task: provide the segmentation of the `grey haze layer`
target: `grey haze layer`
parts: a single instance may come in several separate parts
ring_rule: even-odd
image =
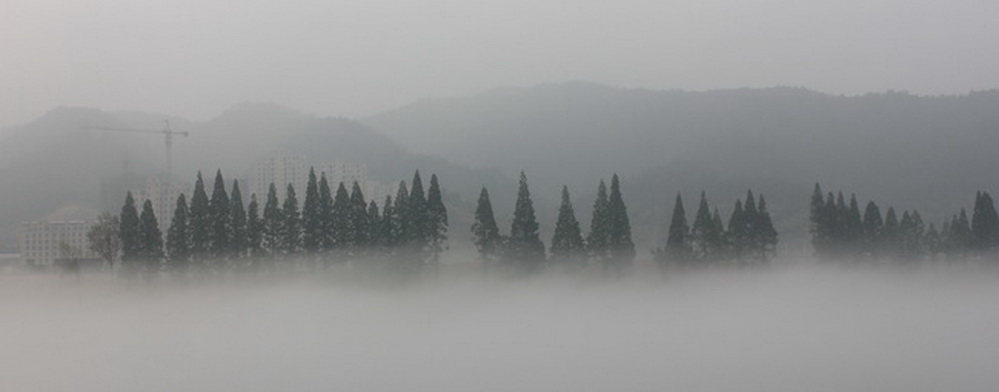
[[[695,274],[660,280],[658,275],[615,282],[544,277],[526,281],[483,281],[479,275],[449,276],[430,284],[391,289],[316,281],[255,286],[125,287],[91,279],[80,283],[0,277],[0,347],[4,348],[0,389],[7,391],[67,390],[84,391],[260,391],[283,390],[543,391],[562,390],[710,391],[725,390],[806,391],[989,391],[999,382],[994,366],[999,360],[999,335],[995,327],[999,313],[999,287],[995,270],[885,271],[838,271],[798,267],[748,273]]]

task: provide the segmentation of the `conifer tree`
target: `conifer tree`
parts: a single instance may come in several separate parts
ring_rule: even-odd
[[[620,188],[620,182],[617,174],[613,174],[612,177],[610,193],[608,200],[608,205],[610,220],[610,232],[608,238],[611,260],[616,269],[620,269],[629,266],[635,257],[634,243],[632,243],[630,222],[625,204],[623,200]]]
[[[942,251],[942,241],[940,235],[932,222],[931,222],[923,238],[923,242],[927,253],[931,260],[936,260]]]
[[[122,250],[121,264],[126,275],[131,276],[138,272],[138,265],[142,255],[143,247],[143,239],[142,226],[138,212],[131,192],[128,192],[120,214],[119,236],[121,240]]]
[[[882,234],[884,223],[881,216],[880,210],[874,201],[869,201],[866,206],[863,218],[864,242],[864,253],[870,257],[874,258],[878,258],[878,249],[879,239]]]
[[[999,234],[999,217],[994,206],[993,200],[987,192],[978,192],[973,211],[971,223],[971,243],[976,250],[980,252],[985,252],[995,247],[997,238],[997,234]]]
[[[575,216],[567,186],[563,186],[561,203],[553,237],[551,241],[550,253],[553,262],[564,266],[568,269],[577,269],[585,265],[585,252],[583,240],[578,221]]]
[[[846,252],[851,258],[855,258],[863,252],[864,246],[864,224],[861,215],[858,202],[856,198],[855,194],[851,194],[849,205],[845,219],[844,225],[845,233],[845,242],[847,245]]]
[[[171,224],[168,230],[166,245],[168,255],[166,269],[175,275],[182,278],[186,275],[189,262],[190,252],[190,234],[188,228],[188,209],[185,196],[184,194],[180,194],[177,199]]]
[[[297,198],[294,187],[290,182],[286,189],[286,197],[282,205],[281,213],[283,220],[281,236],[281,250],[283,255],[295,255],[299,254],[301,247],[302,230],[301,229],[301,218],[299,214]]]
[[[146,200],[143,206],[143,210],[139,217],[140,223],[141,246],[140,255],[141,264],[137,266],[140,270],[143,277],[147,280],[151,280],[158,274],[163,255],[163,241],[153,209],[151,201]]]
[[[211,224],[211,233],[210,252],[213,258],[212,264],[222,263],[222,259],[227,257],[231,251],[231,208],[228,195],[226,193],[224,180],[219,169],[216,175],[212,194],[209,205]]]
[[[368,205],[367,211],[368,223],[368,248],[370,254],[375,255],[383,243],[382,232],[382,220],[377,201],[373,200]]]
[[[352,228],[351,209],[350,196],[343,182],[339,182],[331,210],[332,231],[331,235],[334,253],[334,258],[336,262],[346,261],[343,259],[349,254],[352,236],[351,232]]]
[[[896,213],[893,207],[889,207],[885,218],[885,222],[880,241],[883,254],[891,258],[898,258],[901,253],[902,244],[901,229]]]
[[[762,241],[760,237],[761,233],[755,231],[759,217],[756,200],[752,191],[747,189],[746,201],[743,206],[742,227],[743,234],[742,241],[738,246],[741,251],[740,256],[741,262],[751,264],[761,258],[761,250],[757,247]]]
[[[302,236],[302,243],[303,251],[308,255],[314,255],[320,251],[323,240],[323,229],[321,219],[321,198],[314,169],[310,167],[304,200],[301,214]]]
[[[367,204],[363,195],[362,191],[358,182],[354,181],[352,185],[349,208],[350,224],[349,241],[353,258],[362,256],[369,245],[369,233],[370,229],[369,218],[367,214]]]
[[[410,196],[405,182],[401,181],[398,187],[394,207],[394,211],[395,219],[393,224],[395,237],[395,247],[400,248],[408,246],[408,241],[412,236],[412,228],[411,215],[409,211],[409,206]],[[408,250],[404,250],[400,249],[400,254],[403,258],[407,257]]]
[[[697,210],[696,210],[694,222],[691,228],[690,239],[693,260],[698,260],[701,264],[705,264],[714,258],[717,254],[716,250],[712,248],[712,240],[716,233],[714,233],[715,228],[710,209],[707,202],[705,192],[702,190]]]
[[[280,254],[282,239],[282,234],[284,231],[284,221],[283,212],[280,208],[275,183],[270,183],[266,203],[263,212],[263,216],[261,228],[261,247],[269,256],[274,257]]]
[[[688,225],[685,215],[685,211],[681,196],[678,192],[675,201],[666,244],[664,252],[659,259],[660,264],[664,266],[668,265],[683,266],[689,265],[692,255],[690,231]]]
[[[533,272],[540,269],[545,259],[545,247],[539,237],[539,226],[536,220],[535,213],[528,186],[526,175],[521,172],[517,197],[508,245],[505,253],[511,262],[524,272]]]
[[[953,238],[952,242],[954,253],[956,258],[962,258],[966,256],[968,251],[973,245],[973,236],[972,231],[967,214],[964,208],[962,208],[956,218],[952,223],[951,228],[951,233]]]
[[[719,210],[715,208],[712,215],[712,231],[715,235],[712,237],[708,237],[709,248],[714,250],[713,262],[717,262],[726,258],[729,248],[728,242],[725,235],[726,231]]]
[[[318,213],[319,217],[320,237],[319,247],[327,262],[335,245],[334,230],[335,232],[335,223],[333,217],[333,198],[330,186],[324,172],[319,180],[319,209]]]
[[[812,235],[812,244],[817,256],[824,256],[828,248],[830,240],[829,229],[829,225],[825,202],[823,198],[823,192],[819,183],[815,183],[814,190],[811,198],[810,213],[810,231]]]
[[[765,198],[760,194],[757,210],[757,217],[752,224],[751,229],[754,234],[753,237],[755,241],[753,245],[758,254],[756,261],[764,263],[768,262],[770,258],[776,255],[776,246],[778,242],[778,234],[773,225],[771,217],[767,208]]]
[[[397,222],[397,217],[395,213],[392,197],[387,195],[384,201],[382,215],[379,225],[379,246],[380,252],[384,255],[390,255],[397,242],[396,226]]]
[[[199,170],[190,204],[189,213],[189,228],[191,239],[191,253],[193,266],[200,268],[205,268],[205,260],[208,256],[210,249],[212,238],[212,219],[209,200],[205,190],[203,179]]]
[[[726,237],[729,248],[729,256],[737,260],[741,259],[745,255],[748,235],[747,231],[748,227],[746,221],[742,201],[737,199],[732,214],[730,215]]]
[[[487,189],[483,186],[478,199],[474,217],[474,221],[471,229],[473,236],[473,242],[478,252],[481,259],[487,264],[499,258],[501,246],[499,231],[494,216],[493,210]]]
[[[408,240],[410,249],[414,252],[414,257],[418,259],[418,264],[422,266],[427,256],[430,234],[428,230],[429,214],[427,206],[427,202],[420,175],[418,169],[414,175],[410,190],[410,198],[408,204],[408,219],[410,223],[410,228]]]
[[[610,256],[609,250],[610,238],[610,212],[606,184],[601,180],[598,187],[596,200],[594,204],[591,221],[590,231],[586,239],[587,252],[594,262],[605,265]]]
[[[247,251],[248,255],[252,260],[261,256],[262,244],[262,233],[263,223],[260,216],[259,209],[259,205],[255,194],[251,194],[250,198],[250,202],[247,208]],[[255,260],[251,263],[255,263]]]
[[[230,239],[232,256],[236,259],[242,259],[247,255],[248,249],[248,229],[247,214],[244,208],[240,189],[239,188],[238,180],[234,180],[232,190],[230,197],[230,220],[231,226]]]
[[[430,186],[427,193],[427,219],[428,249],[431,266],[432,264],[435,268],[439,262],[440,254],[447,249],[448,214],[445,206],[443,200],[442,192],[436,174],[432,174],[430,182]]]

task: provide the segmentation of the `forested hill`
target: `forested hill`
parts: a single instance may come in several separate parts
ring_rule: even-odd
[[[427,100],[361,120],[414,151],[438,155],[460,163],[499,167],[510,175],[525,169],[542,196],[552,200],[563,182],[578,193],[593,193],[595,176],[607,177],[612,172],[622,173],[626,195],[647,225],[663,227],[668,203],[678,190],[691,200],[704,188],[720,202],[734,199],[751,187],[767,194],[782,233],[804,235],[809,191],[815,182],[885,201],[904,201],[898,208],[919,208],[929,220],[938,220],[962,205],[968,206],[976,189],[999,189],[999,90],[955,96],[926,97],[897,92],[851,96],[835,96],[798,88],[741,89],[698,92],[624,89],[577,82],[498,90],[471,97]]]

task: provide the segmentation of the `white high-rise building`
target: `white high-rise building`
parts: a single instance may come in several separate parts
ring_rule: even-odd
[[[47,221],[23,222],[18,231],[18,241],[22,262],[27,266],[49,267],[54,266],[57,260],[75,257],[79,259],[92,260],[100,258],[89,249],[87,234],[94,222],[90,221],[75,220],[73,221]]]
[[[176,205],[176,201],[181,193],[185,194],[189,205],[193,189],[193,185],[187,185],[179,183],[166,183],[159,177],[149,177],[142,188],[129,190],[132,194],[135,201],[137,213],[141,214],[145,200],[151,201],[154,213],[156,217],[158,226],[164,238],[170,225]]]
[[[251,193],[256,195],[258,203],[262,206],[266,203],[266,199],[271,183],[275,184],[278,199],[283,200],[286,194],[286,188],[289,183],[293,185],[297,197],[300,201],[304,197],[305,189],[308,179],[308,166],[304,160],[298,157],[284,156],[274,156],[257,160],[254,168],[251,188]],[[245,203],[249,202],[250,195],[245,195]]]

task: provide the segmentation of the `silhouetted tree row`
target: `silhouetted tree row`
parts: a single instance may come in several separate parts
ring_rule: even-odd
[[[496,265],[527,273],[535,272],[547,267],[556,267],[571,271],[581,269],[591,264],[598,264],[606,271],[620,272],[631,263],[635,255],[634,245],[631,239],[631,230],[626,208],[621,195],[619,178],[616,174],[612,176],[610,194],[603,180],[599,184],[592,215],[590,232],[584,240],[567,187],[563,185],[561,202],[550,249],[550,255],[546,255],[545,246],[538,235],[538,225],[525,174],[521,173],[517,199],[509,237],[502,235],[498,229],[487,189],[483,186],[479,197],[472,227],[473,240],[480,256],[488,267]]]
[[[774,228],[763,195],[757,203],[751,190],[746,195],[745,205],[740,199],[736,201],[726,229],[717,207],[712,211],[707,201],[706,194],[702,191],[692,227],[688,224],[681,196],[677,193],[665,247],[653,251],[657,263],[664,268],[729,265],[742,266],[756,266],[766,264],[776,253],[778,234]]]
[[[957,259],[994,252],[999,246],[999,220],[991,196],[986,192],[977,192],[972,216],[970,220],[964,208],[942,223],[939,232],[933,222],[927,227],[918,211],[903,211],[901,218],[891,206],[883,216],[880,209],[874,201],[869,201],[861,214],[855,195],[851,196],[848,204],[841,191],[834,196],[831,191],[824,196],[820,185],[816,184],[812,195],[810,216],[812,241],[816,256],[825,260],[871,261],[876,260],[913,261],[925,259]]]
[[[122,266],[128,274],[153,278],[162,270],[182,278],[190,273],[205,274],[279,268],[328,266],[344,262],[371,263],[397,271],[413,272],[428,266],[436,266],[440,255],[447,247],[448,219],[437,177],[433,174],[426,196],[418,170],[414,175],[411,192],[401,181],[395,201],[387,195],[381,212],[376,201],[367,203],[357,182],[353,183],[349,193],[344,183],[339,183],[334,196],[324,174],[319,180],[311,168],[301,211],[293,184],[287,184],[283,203],[279,204],[276,185],[271,183],[262,212],[255,194],[251,195],[249,205],[244,207],[238,181],[233,181],[231,192],[227,192],[221,171],[217,171],[211,197],[206,194],[204,181],[199,171],[190,204],[183,193],[178,197],[172,221],[167,233],[165,246],[149,201],[145,202],[141,215],[137,212],[132,194],[128,193],[121,214],[119,235],[122,245]]]

